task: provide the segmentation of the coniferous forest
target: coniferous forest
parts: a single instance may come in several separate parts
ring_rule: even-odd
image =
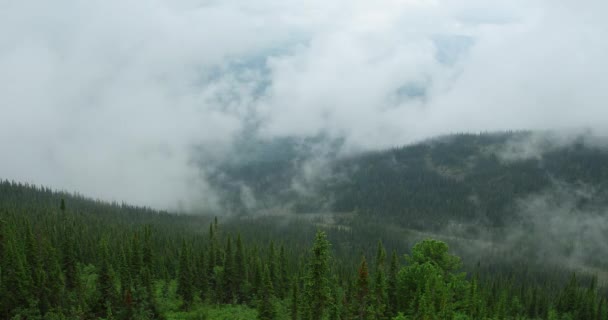
[[[393,234],[376,230],[371,222],[353,223],[351,227],[332,227],[306,219],[293,219],[280,225],[270,219],[237,218],[233,219],[203,215],[179,215],[123,204],[107,203],[31,185],[2,181],[0,185],[0,319],[354,319],[608,319],[605,289],[595,276],[547,266],[541,268],[516,260],[510,261],[489,255],[477,261],[461,260],[444,241],[427,238],[412,239],[401,233]]]
[[[0,0],[0,320],[608,320],[608,0],[571,1],[563,0],[378,0]]]

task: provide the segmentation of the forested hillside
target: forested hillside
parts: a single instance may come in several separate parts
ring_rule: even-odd
[[[344,212],[380,217],[401,226],[422,229],[440,229],[451,222],[468,222],[491,227],[502,226],[517,219],[517,200],[554,188],[556,183],[568,184],[577,187],[585,186],[593,189],[595,197],[580,203],[583,208],[602,207],[608,203],[608,150],[605,139],[598,143],[583,135],[567,140],[549,132],[508,132],[504,133],[462,134],[446,136],[411,145],[375,152],[343,156],[330,152],[341,146],[341,141],[317,139],[288,139],[265,142],[253,142],[238,151],[231,162],[224,164],[210,180],[221,191],[226,209],[236,213],[269,212],[277,207],[297,213]]]
[[[207,216],[172,215],[154,210],[100,202],[47,189],[3,181],[0,185],[0,310],[4,319],[607,319],[606,292],[596,278],[548,267],[537,274],[525,264],[506,264],[496,270],[489,261],[462,261],[474,266],[463,269],[461,260],[441,241],[427,239],[408,244],[413,235],[391,236],[371,225],[365,227],[337,228],[320,220],[232,219],[219,221]]]
[[[608,263],[602,238],[608,231],[608,226],[605,222],[608,217],[608,138],[585,133],[577,135],[549,132],[525,132],[514,132],[448,135],[414,144],[382,151],[341,155],[342,142],[320,137],[313,139],[288,139],[243,142],[241,148],[208,179],[222,199],[223,212],[248,220],[308,220],[322,227],[346,230],[374,237],[382,236],[386,244],[395,247],[409,247],[412,243],[425,237],[441,238],[472,265],[482,260],[494,270],[504,268],[505,262],[521,261],[529,265],[550,266],[601,274],[602,279],[608,279]]]
[[[607,299],[608,263],[602,238],[606,231],[608,151],[582,138],[558,144],[545,136],[530,142],[531,132],[448,136],[409,146],[345,157],[329,150],[340,147],[341,141],[332,141],[323,153],[323,161],[316,158],[322,138],[303,141],[288,139],[266,144],[248,144],[209,179],[222,199],[222,209],[212,214],[181,214],[88,199],[83,196],[10,181],[0,181],[0,319],[440,319],[608,319]]]

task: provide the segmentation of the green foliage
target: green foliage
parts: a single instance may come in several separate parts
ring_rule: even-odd
[[[276,313],[275,308],[273,302],[274,297],[274,293],[272,283],[268,266],[265,266],[262,276],[262,280],[263,284],[261,290],[261,292],[258,304],[258,319],[263,320],[274,320],[276,317]]]
[[[530,273],[527,278],[517,278],[519,270],[513,267],[509,276],[499,273],[476,273],[469,277],[460,272],[461,262],[443,241],[428,239],[412,245],[386,238],[375,247],[374,231],[367,235],[366,228],[314,231],[314,224],[298,221],[280,226],[262,224],[266,220],[228,221],[219,230],[219,221],[203,216],[171,216],[147,209],[101,203],[34,187],[0,182],[0,282],[0,319],[267,319],[534,319],[607,319],[606,290],[593,278],[577,275],[564,282],[558,277],[535,281],[537,273]],[[402,265],[396,250],[387,258],[384,246],[410,252]],[[70,210],[57,208],[58,197],[65,198]],[[362,254],[374,259],[356,261]],[[305,244],[311,237],[314,241],[311,247]]]
[[[188,309],[192,303],[194,298],[193,277],[193,273],[191,269],[191,256],[189,248],[184,240],[182,243],[182,248],[180,254],[178,274],[178,283],[177,292],[183,300],[184,304],[184,309]]]
[[[369,273],[366,261],[364,257],[358,270],[358,275],[355,287],[355,298],[354,302],[356,307],[355,314],[356,318],[360,320],[368,319],[368,313],[371,306],[369,278]]]
[[[447,275],[459,269],[461,266],[460,258],[448,253],[448,245],[444,242],[432,239],[427,239],[413,246],[412,255],[406,258],[409,264],[414,265],[429,263],[441,269],[445,275]]]
[[[324,232],[318,231],[315,237],[314,243],[310,254],[307,272],[304,284],[304,308],[303,319],[308,320],[318,320],[323,319],[330,296],[329,279],[328,281],[329,273],[330,245]]]

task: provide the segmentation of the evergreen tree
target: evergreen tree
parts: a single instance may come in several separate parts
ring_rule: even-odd
[[[196,272],[195,270],[196,277],[195,281],[201,300],[205,300],[207,295],[208,287],[208,280],[207,263],[204,250],[201,250],[198,257],[196,265]]]
[[[278,297],[282,299],[286,297],[287,293],[289,287],[288,264],[287,258],[285,253],[285,249],[282,244],[279,249],[278,262],[277,286],[275,291]]]
[[[389,268],[387,284],[387,304],[388,316],[393,317],[397,315],[398,304],[397,287],[397,276],[399,265],[397,254],[395,251],[393,251],[391,257]]]
[[[433,320],[437,319],[435,308],[434,300],[435,300],[434,294],[431,288],[430,281],[431,283],[432,279],[428,279],[422,292],[420,299],[419,307],[420,319],[425,320]]]
[[[308,270],[304,285],[305,303],[303,317],[306,320],[318,320],[322,319],[325,313],[326,306],[329,299],[328,274],[329,273],[330,245],[324,232],[318,230],[311,252],[311,256],[309,261]]]
[[[48,312],[53,311],[61,312],[61,299],[63,295],[64,284],[59,259],[56,250],[46,238],[42,242],[42,247],[40,251],[42,258],[42,262],[43,268],[39,270],[41,282],[38,288],[40,309],[41,314],[44,315]]]
[[[270,278],[272,283],[275,290],[279,287],[278,282],[278,274],[277,255],[275,249],[274,241],[271,241],[269,245],[267,261],[270,273]]]
[[[575,272],[573,273],[568,284],[564,289],[560,295],[557,307],[557,311],[560,313],[570,313],[574,312],[577,308],[578,302],[578,283]]]
[[[290,316],[291,320],[298,320],[299,310],[299,300],[298,283],[297,279],[293,279],[292,284],[290,306]]]
[[[376,260],[376,270],[374,278],[373,294],[373,307],[375,314],[375,318],[382,320],[388,318],[387,305],[387,281],[385,273],[385,267],[386,253],[381,241],[378,245]]]
[[[13,315],[11,311],[21,308],[28,307],[33,298],[31,284],[31,277],[26,265],[26,258],[22,250],[16,242],[16,235],[9,231],[4,235],[8,238],[4,244],[2,278],[2,288],[3,296],[1,297],[2,301],[0,305],[6,319],[11,319]]]
[[[226,243],[226,247],[224,257],[224,280],[222,283],[224,287],[223,302],[226,303],[230,303],[234,302],[235,292],[235,272],[234,258],[232,250],[232,245],[231,238],[227,237]]]
[[[358,275],[356,283],[356,298],[355,303],[357,310],[356,315],[357,319],[362,320],[368,319],[368,309],[370,305],[370,300],[369,277],[369,273],[366,261],[363,256],[360,266],[358,270]]]
[[[193,278],[192,275],[190,261],[190,253],[189,248],[184,240],[182,243],[182,248],[180,252],[179,264],[178,283],[177,292],[183,300],[184,304],[184,308],[187,309],[191,306],[194,296],[194,292],[192,282]]]
[[[101,256],[100,258],[101,264],[97,280],[98,300],[94,310],[99,317],[107,318],[113,308],[115,300],[115,291],[112,267],[110,261],[110,256],[107,241],[108,240],[104,239],[101,242],[99,252]]]
[[[242,303],[247,301],[247,294],[246,290],[247,286],[247,272],[245,264],[246,259],[245,259],[242,241],[240,233],[237,236],[235,257],[234,258],[234,277],[235,293],[237,297],[237,302]]]
[[[260,299],[258,307],[258,319],[263,320],[271,320],[275,319],[276,315],[273,302],[273,290],[272,283],[270,277],[270,273],[269,269],[266,265],[263,272],[262,279],[263,285],[261,289]]]
[[[73,291],[77,288],[78,284],[77,263],[77,255],[75,245],[76,240],[75,237],[75,233],[74,222],[66,221],[67,225],[64,230],[63,241],[63,246],[62,250],[63,254],[63,260],[62,262],[63,272],[65,276],[65,284],[68,291]]]

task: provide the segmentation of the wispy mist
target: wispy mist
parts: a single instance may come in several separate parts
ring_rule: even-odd
[[[245,134],[265,139],[288,136],[315,136],[321,134],[344,139],[346,149],[363,150],[399,145],[445,133],[499,130],[585,128],[605,133],[608,95],[607,73],[608,29],[603,14],[608,8],[604,1],[482,1],[478,0],[284,1],[107,0],[103,1],[63,0],[48,2],[26,0],[3,2],[0,19],[0,177],[48,185],[106,199],[165,208],[195,209],[217,205],[217,199],[205,178],[214,167],[201,165],[201,161],[211,164],[226,161],[236,138]],[[307,162],[302,176],[292,183],[304,192],[308,175],[319,163]]]

